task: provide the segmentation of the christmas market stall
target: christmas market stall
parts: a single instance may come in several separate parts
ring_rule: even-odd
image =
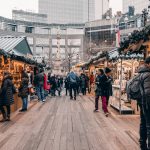
[[[3,74],[5,71],[9,71],[11,74],[13,78],[13,82],[17,90],[20,85],[21,78],[21,74],[22,70],[26,69],[26,70],[30,67],[34,68],[35,67],[41,67],[44,65],[38,63],[32,59],[32,53],[27,41],[25,37],[19,37],[5,36],[1,37],[0,38],[0,87],[2,83]],[[12,104],[12,111],[16,111],[17,109],[21,107],[21,101],[17,94],[15,94],[15,102],[13,106]]]
[[[125,92],[126,81],[127,81],[133,77],[137,74],[138,67],[143,63],[144,58],[145,58],[150,55],[149,54],[150,50],[149,49],[150,42],[149,38],[150,34],[150,26],[146,26],[141,30],[136,30],[129,36],[122,41],[121,40],[120,47],[119,49],[118,47],[118,53],[116,58],[114,57],[113,57],[110,59],[114,62],[116,60],[117,60],[115,64],[116,66],[116,68],[114,79],[115,78],[113,89],[114,87],[114,95],[111,101],[111,106],[117,110],[119,110],[121,115],[122,114],[127,113],[131,113],[133,110],[133,113],[138,114],[139,112],[137,108],[136,101],[128,100],[126,95]]]
[[[114,79],[113,86],[113,95],[111,99],[110,104],[113,108],[117,110],[122,114],[131,114],[135,113],[138,114],[136,101],[131,101],[128,99],[126,94],[125,91],[127,81],[137,74],[137,71],[139,66],[143,61],[144,56],[143,54],[119,55],[119,53],[117,49],[111,51],[107,54],[109,55],[108,60],[108,68],[109,66],[112,70],[113,78]]]

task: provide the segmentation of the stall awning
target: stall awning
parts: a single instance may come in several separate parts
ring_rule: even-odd
[[[119,58],[128,59],[133,59],[131,58],[135,59],[138,58],[143,59],[144,57],[144,55],[142,54],[138,54],[132,53],[134,54],[119,55],[118,49],[117,48],[113,50],[112,49],[109,53],[108,51],[108,59],[110,60],[114,60]]]
[[[32,55],[32,52],[27,41],[26,37],[22,36],[21,37],[5,36],[1,36],[0,39],[0,49],[2,49],[7,52],[11,54],[13,54],[13,53],[18,55],[19,56],[23,56]]]

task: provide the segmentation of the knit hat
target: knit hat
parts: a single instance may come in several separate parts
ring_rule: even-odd
[[[106,67],[105,70],[105,72],[106,74],[111,72],[111,69],[110,69]]]

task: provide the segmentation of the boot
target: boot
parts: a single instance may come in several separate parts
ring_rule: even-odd
[[[12,121],[10,119],[10,115],[7,115],[7,117],[6,121]]]
[[[6,114],[2,114],[3,118],[4,119],[0,120],[0,122],[5,122],[6,120]]]

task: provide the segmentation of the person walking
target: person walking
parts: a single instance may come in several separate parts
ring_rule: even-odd
[[[37,97],[38,95],[38,100],[42,102],[45,102],[44,95],[44,87],[43,89],[44,85],[44,77],[43,70],[39,70],[41,71],[37,70],[34,80],[34,84],[36,89]]]
[[[89,80],[90,84],[89,92],[91,92],[91,90],[93,87],[93,86],[95,79],[93,72],[92,72],[89,78],[90,82]]]
[[[56,79],[55,75],[53,76],[52,76],[50,81],[51,89],[51,94],[52,96],[56,96],[56,90],[57,86],[56,83]]]
[[[0,91],[0,108],[3,118],[0,122],[10,121],[11,107],[11,106],[14,102],[14,99],[13,94],[17,93],[16,92],[16,90],[12,81],[13,79],[10,73],[8,72],[4,72],[4,75],[1,88]],[[6,107],[6,112],[5,110]]]
[[[68,74],[68,78],[67,76],[69,83],[69,88],[70,96],[70,100],[72,100],[74,98],[75,101],[76,100],[77,88],[78,76],[72,71]],[[74,93],[74,97],[73,96],[73,91]]]
[[[104,74],[104,73],[103,69],[99,69],[98,72],[98,74],[96,78],[95,85],[96,83],[95,97],[95,108],[94,112],[99,112],[99,97],[102,96],[101,82],[101,78]]]
[[[58,96],[61,96],[61,88],[62,90],[61,84],[61,80],[59,76],[57,76],[56,79],[56,91],[58,91]]]
[[[150,150],[150,57],[148,57],[147,59],[146,57],[145,64],[139,68],[138,73],[140,74],[142,91],[142,97],[139,101],[138,99],[137,101],[140,107],[140,139],[139,141],[141,150]]]
[[[69,87],[69,82],[67,77],[66,77],[64,82],[65,82],[66,95],[67,96],[68,95]]]
[[[21,96],[22,102],[22,109],[19,111],[22,112],[27,111],[28,106],[28,102],[29,88],[28,87],[29,83],[29,79],[28,74],[23,71],[22,74],[22,78],[21,83],[19,89],[19,94],[18,94],[20,98]]]
[[[106,116],[107,118],[109,114],[108,107],[109,101],[109,97],[112,96],[112,85],[111,70],[109,68],[105,68],[105,74],[100,78],[101,90],[102,105],[102,108]]]
[[[85,74],[82,73],[80,77],[80,84],[81,90],[83,95],[86,95],[87,82]]]

